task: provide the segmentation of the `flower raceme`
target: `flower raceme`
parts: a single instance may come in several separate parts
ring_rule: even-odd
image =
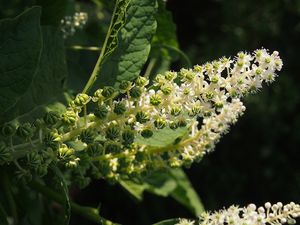
[[[221,225],[225,224],[240,225],[271,225],[292,224],[296,224],[295,218],[300,217],[300,206],[292,202],[288,204],[284,205],[280,202],[272,205],[268,201],[265,205],[257,208],[255,204],[250,204],[246,207],[242,207],[232,206],[226,209],[211,213],[206,212],[200,215],[198,222],[190,220],[185,219],[181,219],[176,225],[197,225],[195,224],[204,225]]]
[[[224,57],[218,60],[202,65],[197,65],[190,69],[182,69],[178,72],[169,71],[163,74],[158,74],[149,87],[149,79],[140,76],[135,82],[124,81],[120,83],[118,89],[108,86],[98,90],[91,96],[83,93],[76,96],[65,113],[59,116],[55,113],[51,112],[45,115],[41,124],[35,127],[36,133],[28,132],[30,136],[24,138],[35,144],[36,151],[40,154],[50,149],[57,157],[59,162],[75,170],[81,170],[77,173],[86,176],[92,173],[98,177],[117,179],[121,176],[137,176],[148,171],[169,167],[189,166],[193,161],[200,160],[205,154],[213,150],[222,135],[228,132],[230,125],[235,123],[245,109],[241,98],[249,93],[256,93],[261,87],[264,82],[269,83],[273,82],[276,76],[276,72],[281,70],[282,64],[279,53],[275,51],[271,54],[265,49],[260,49],[251,54],[240,52],[233,59]],[[38,140],[30,140],[38,135]],[[23,143],[22,147],[30,146]]]

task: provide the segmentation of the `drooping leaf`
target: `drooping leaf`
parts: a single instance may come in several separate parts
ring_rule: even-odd
[[[186,175],[183,170],[179,169],[173,169],[171,170],[170,171],[171,175],[174,179],[176,182],[177,186],[175,190],[171,193],[171,196],[176,200],[193,212],[195,216],[199,216],[204,210],[204,207],[197,193],[190,182],[188,177]]]
[[[32,7],[17,17],[12,19],[5,19],[0,22],[0,101],[0,117],[3,118],[3,113],[4,113],[16,105],[20,100],[20,99],[29,89],[36,72],[40,58],[42,46],[42,42],[40,24],[40,17],[41,11],[40,7]]]
[[[155,15],[156,11],[156,1],[152,0],[131,0],[128,6],[125,25],[122,28],[118,34],[118,44],[113,53],[104,60],[97,80],[94,86],[98,88],[105,85],[113,85],[117,86],[118,83],[123,80],[133,80],[138,76],[148,57],[150,50],[150,45],[153,34],[155,33],[156,27]]]
[[[151,148],[163,148],[165,147],[174,145],[179,142],[182,137],[186,135],[189,131],[187,127],[181,127],[174,130],[169,128],[164,128],[153,132],[153,136],[149,138],[145,138],[140,135],[136,137],[135,141],[137,144],[146,145]]]
[[[124,180],[119,181],[120,185],[139,201],[143,200],[143,193],[146,191],[154,194],[160,196],[164,197],[171,196],[177,201],[191,211],[195,216],[199,216],[204,210],[204,208],[198,195],[191,184],[188,177],[185,174],[183,170],[179,169],[171,169],[167,171],[160,171],[153,173],[148,176],[144,177],[141,182],[137,182],[133,180]]]
[[[173,219],[169,219],[158,222],[152,225],[172,225],[176,224],[181,220],[179,218],[175,218]]]
[[[62,109],[64,106],[56,101],[62,99],[64,82],[67,76],[67,72],[65,59],[63,39],[59,30],[50,26],[42,27],[43,41],[43,45],[41,57],[35,73],[29,85],[28,89],[23,92],[22,96],[19,97],[18,102],[5,113],[0,112],[0,122],[4,120],[8,121],[17,118],[21,121],[25,116],[27,120],[31,117],[41,116],[49,107]],[[48,104],[53,105],[48,107]]]

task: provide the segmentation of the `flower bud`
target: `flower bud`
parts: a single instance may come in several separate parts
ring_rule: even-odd
[[[91,99],[88,95],[83,93],[79,93],[79,95],[78,93],[76,97],[70,104],[70,106],[74,108],[75,107],[82,107],[87,104],[90,100]]]
[[[24,138],[24,139],[32,137],[34,131],[34,127],[33,129],[30,123],[24,123],[24,124],[19,126],[16,133],[19,137]]]
[[[122,134],[123,143],[126,147],[127,146],[133,143],[134,142],[135,134],[134,136],[134,131],[127,129],[128,130],[124,130]]]
[[[73,110],[69,110],[67,111],[63,114],[62,115],[61,117],[62,121],[63,122],[68,125],[74,125],[76,123],[77,119],[77,115]]]
[[[0,165],[1,165],[5,163],[9,163],[12,159],[11,151],[6,145],[4,142],[0,142]]]
[[[74,149],[68,147],[67,145],[63,144],[62,144],[60,148],[58,150],[59,157],[63,159],[66,158],[70,157],[69,156],[73,155],[74,151]]]
[[[42,162],[42,156],[36,152],[29,152],[31,153],[27,154],[27,163],[29,166],[29,167],[33,168],[37,168]]]
[[[120,144],[116,142],[111,141],[107,141],[105,144],[105,152],[108,153],[120,153],[122,149]]]
[[[126,110],[126,106],[124,102],[118,102],[114,104],[114,113],[117,113],[115,114],[120,115],[124,114]]]
[[[56,133],[54,132],[50,132],[52,133],[47,133],[44,137],[43,142],[46,147],[49,147],[54,150],[58,149],[60,141],[60,136]]]
[[[14,135],[17,129],[15,125],[12,123],[6,123],[2,126],[1,130],[1,134],[5,137],[9,137]]]
[[[153,131],[151,129],[147,128],[143,130],[142,129],[141,135],[145,138],[149,138],[153,136]]]
[[[104,148],[100,143],[94,142],[96,143],[89,144],[86,150],[88,155],[91,157],[99,156],[99,155],[103,154],[104,150]]]
[[[108,110],[106,106],[105,105],[101,105],[99,106],[95,109],[94,114],[97,118],[101,119],[105,119],[108,113]]]
[[[145,123],[150,120],[148,115],[145,113],[141,111],[137,112],[137,113],[135,117],[137,122],[141,123],[141,124]]]
[[[103,88],[102,95],[102,96],[106,98],[107,99],[114,97],[115,89],[111,86],[106,86]]]
[[[132,83],[129,81],[122,81],[119,85],[119,89],[124,92],[125,90],[125,92],[129,90],[130,90]]]
[[[52,126],[52,125],[56,124],[59,118],[59,116],[57,112],[51,111],[49,112],[48,112],[44,115],[43,119],[46,125]]]
[[[119,127],[115,125],[113,125],[109,126],[106,130],[106,138],[113,140],[119,137],[120,133],[120,129]]]
[[[87,144],[89,144],[93,142],[95,137],[95,132],[91,130],[87,129],[88,130],[83,130],[80,135],[79,138],[81,141]]]
[[[142,92],[141,88],[136,86],[134,87],[130,90],[130,96],[133,98],[139,98],[141,96]]]
[[[149,82],[149,80],[147,78],[139,76],[136,80],[135,83],[136,85],[142,87],[146,86]]]

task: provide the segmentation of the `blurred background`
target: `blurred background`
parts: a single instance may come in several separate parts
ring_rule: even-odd
[[[245,0],[241,1],[229,0],[167,0],[167,9],[172,12],[174,22],[177,27],[177,35],[180,48],[190,59],[193,65],[216,59],[224,55],[231,56],[242,50],[252,51],[262,47],[279,51],[284,63],[283,69],[276,80],[272,85],[265,87],[257,94],[246,98],[245,103],[247,110],[238,122],[216,147],[216,151],[204,157],[200,163],[192,165],[186,172],[208,211],[229,206],[233,204],[242,205],[253,203],[260,205],[267,201],[274,202],[281,201],[285,203],[291,201],[300,202],[300,158],[299,154],[300,136],[300,0]],[[101,203],[101,215],[123,224],[132,225],[150,224],[167,218],[180,217],[194,217],[189,211],[170,198],[162,198],[146,193],[143,203],[139,203],[129,196],[121,187],[102,181],[94,181],[90,186],[80,191],[74,190],[72,194],[76,202],[83,204],[96,206]],[[80,32],[68,41],[72,44],[82,44],[97,45],[99,36],[103,37],[108,26],[92,23],[85,28],[89,36]],[[88,74],[96,59],[97,53],[88,53],[83,56],[68,50],[68,55],[72,61],[84,60],[85,67],[69,68],[70,75],[74,71]],[[1,18],[13,15],[18,8],[12,4],[22,1],[1,1]],[[94,6],[92,1],[80,1],[83,12],[92,10]],[[71,224],[88,224],[75,215],[71,219]],[[172,64],[172,69],[179,69],[182,65],[182,61],[177,61]],[[80,78],[72,78],[74,90],[80,83]],[[114,1],[105,1],[107,8],[112,7]],[[7,10],[14,8],[15,12]],[[107,20],[104,14],[103,21]]]

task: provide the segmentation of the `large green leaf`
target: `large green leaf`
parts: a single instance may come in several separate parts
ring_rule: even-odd
[[[67,72],[65,59],[64,44],[59,29],[48,26],[42,27],[43,41],[43,45],[41,57],[35,73],[31,81],[27,90],[25,90],[19,98],[17,103],[5,113],[0,112],[0,122],[11,120],[17,118],[22,120],[22,117],[39,116],[45,111],[48,104],[52,104],[56,108],[64,108],[61,104],[57,103],[57,100],[61,98],[63,93],[63,88],[64,82],[67,76]],[[23,80],[20,76],[19,80]]]
[[[202,204],[200,199],[183,170],[179,169],[171,169],[168,171],[160,171],[153,173],[148,176],[143,178],[142,182],[137,182],[133,180],[124,180],[119,181],[120,185],[139,201],[143,200],[143,193],[146,191],[152,193],[156,195],[165,197],[170,196],[180,203],[192,212],[196,216],[200,215],[204,210],[203,204]]]
[[[29,90],[38,66],[39,59],[41,54],[42,42],[40,24],[40,17],[41,11],[40,7],[32,7],[20,15],[13,19],[5,19],[0,22],[0,98],[0,117],[3,118],[3,113],[15,106],[23,95]]]
[[[118,45],[112,54],[106,58],[101,67],[100,73],[94,87],[97,87],[107,85],[116,85],[123,80],[133,80],[139,75],[142,68],[147,60],[150,50],[150,45],[152,37],[156,29],[156,22],[155,18],[156,8],[156,0],[131,0],[127,10],[126,22],[118,34]]]

